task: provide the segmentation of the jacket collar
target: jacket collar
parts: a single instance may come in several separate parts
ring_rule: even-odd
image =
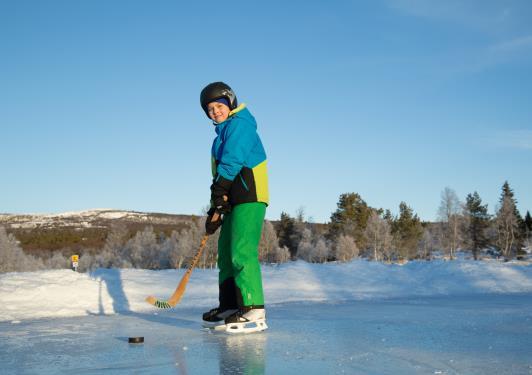
[[[216,132],[218,135],[224,126],[225,128],[226,123],[231,120],[233,116],[234,116],[238,113],[246,108],[246,104],[242,103],[236,108],[232,110],[229,114],[228,118],[224,121],[220,123],[212,122],[215,127]]]

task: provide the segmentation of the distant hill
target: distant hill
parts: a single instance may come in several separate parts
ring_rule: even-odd
[[[5,227],[8,233],[12,233],[19,241],[25,252],[38,255],[42,252],[50,252],[60,250],[70,253],[74,251],[92,249],[96,251],[102,247],[108,234],[113,227],[118,226],[125,227],[131,236],[148,226],[153,227],[155,233],[163,233],[169,236],[173,230],[180,230],[190,226],[194,221],[198,220],[200,216],[190,215],[178,215],[158,213],[147,213],[131,211],[104,209],[95,209],[78,212],[71,212],[56,214],[0,214],[0,226]]]

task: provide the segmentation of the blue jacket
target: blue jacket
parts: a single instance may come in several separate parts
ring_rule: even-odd
[[[217,125],[215,129],[217,136],[214,140],[212,147],[213,176],[216,180],[220,175],[225,179],[232,181],[230,192],[230,201],[232,205],[251,202],[260,202],[269,203],[269,198],[266,154],[257,131],[256,121],[244,104],[230,112],[228,119]]]

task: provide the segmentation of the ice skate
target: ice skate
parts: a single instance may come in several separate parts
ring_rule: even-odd
[[[203,314],[203,327],[208,328],[214,328],[218,326],[224,326],[225,324],[224,320],[228,317],[237,312],[237,309],[227,309],[223,310],[217,307]]]
[[[225,319],[225,332],[230,334],[258,332],[266,330],[267,328],[265,316],[265,309],[262,307],[244,307]]]

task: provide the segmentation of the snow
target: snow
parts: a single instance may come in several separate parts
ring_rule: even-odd
[[[529,352],[532,342],[532,268],[529,263],[488,261],[419,261],[398,265],[357,260],[347,263],[311,264],[300,261],[276,266],[263,266],[263,273],[269,330],[264,333],[241,336],[220,335],[201,330],[199,322],[201,313],[217,304],[217,270],[194,270],[182,303],[172,310],[157,310],[143,301],[146,296],[152,294],[164,298],[173,292],[184,270],[153,271],[129,269],[100,269],[88,274],[64,270],[0,274],[0,367],[4,373],[31,373],[54,374],[59,372],[92,373],[176,373],[180,374],[233,373],[273,374],[303,372],[310,374],[336,373],[367,374],[532,374],[532,357]],[[145,344],[138,346],[126,344],[128,336],[145,336]]]
[[[463,295],[498,293],[532,293],[532,267],[527,263],[503,263],[495,261],[452,261],[412,262],[402,265],[357,260],[347,263],[311,264],[301,261],[293,262],[277,266],[262,266],[265,296],[268,303],[305,302],[334,302],[355,300],[384,299],[420,296]],[[86,274],[65,270],[59,270],[0,274],[0,321],[80,316],[92,314],[110,314],[127,311],[138,312],[148,311],[152,308],[143,301],[146,296],[154,294],[161,298],[171,295],[185,270],[168,270],[156,271],[132,269],[100,269]],[[217,270],[195,269],[182,303],[183,307],[208,307],[217,303]]]

